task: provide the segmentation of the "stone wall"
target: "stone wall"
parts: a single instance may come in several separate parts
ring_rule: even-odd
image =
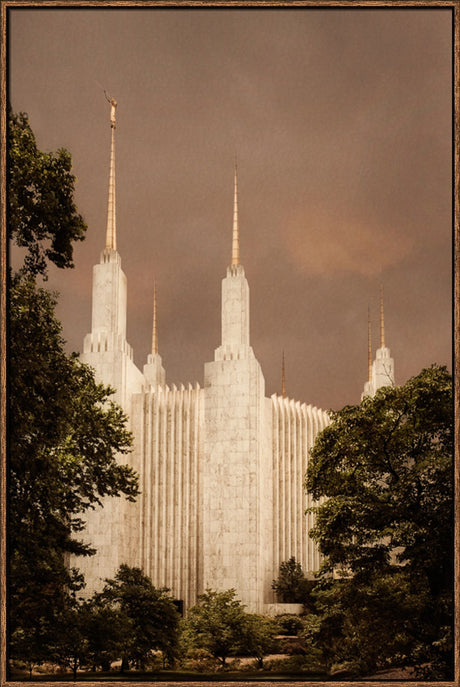
[[[305,572],[318,570],[321,562],[321,558],[315,542],[307,535],[314,523],[314,516],[305,511],[315,504],[304,488],[304,481],[309,459],[309,454],[317,435],[330,422],[327,413],[312,406],[273,394],[272,399],[273,512],[273,580],[278,577],[280,564],[294,556]]]
[[[186,607],[195,604],[197,593],[201,588],[198,551],[200,534],[199,490],[200,481],[199,464],[203,449],[203,391],[198,384],[193,388],[160,387],[133,396],[133,428],[136,437],[135,460],[134,466],[140,476],[141,497],[137,501],[137,522],[133,518],[127,525],[128,539],[125,549],[129,558],[133,559],[135,552],[130,548],[129,538],[136,530],[140,532],[139,553],[139,565],[150,578],[155,586],[169,588],[175,598],[183,600]]]

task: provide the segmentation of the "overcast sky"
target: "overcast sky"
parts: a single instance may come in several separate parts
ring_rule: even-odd
[[[367,312],[370,305],[373,331],[373,357],[379,342],[379,289],[384,284],[386,342],[395,360],[396,383],[402,383],[431,363],[451,364],[452,330],[452,58],[451,9],[416,8],[408,9],[225,8],[211,9],[17,9],[10,11],[10,100],[14,111],[27,111],[40,148],[47,151],[65,147],[71,152],[76,178],[76,203],[88,226],[87,239],[75,249],[75,270],[51,270],[49,285],[61,292],[59,311],[69,349],[79,351],[91,324],[91,278],[105,240],[110,134],[109,108],[103,89],[117,99],[116,159],[118,248],[128,281],[128,339],[142,368],[151,343],[153,280],[157,283],[159,348],[169,383],[203,382],[203,366],[220,344],[220,285],[231,259],[234,156],[238,158],[240,251],[251,293],[251,344],[264,372],[267,395],[280,391],[282,350],[286,360],[286,391],[290,397],[327,409],[359,401],[367,373]]]

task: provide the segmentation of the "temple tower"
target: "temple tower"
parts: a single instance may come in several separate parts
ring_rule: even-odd
[[[250,343],[250,289],[240,259],[237,168],[235,163],[231,259],[222,283],[221,340],[212,360],[204,365],[204,385],[167,386],[158,344],[156,284],[153,291],[153,320],[151,349],[142,373],[133,362],[132,350],[127,341],[127,282],[117,248],[115,162],[116,101],[110,101],[111,146],[105,246],[93,271],[92,316],[91,331],[86,336],[81,360],[94,368],[96,380],[115,389],[114,399],[128,416],[128,426],[134,437],[132,453],[118,457],[122,463],[128,463],[139,476],[140,494],[134,504],[123,499],[105,498],[101,507],[87,513],[87,525],[81,537],[97,550],[96,556],[72,561],[85,574],[88,596],[102,587],[105,579],[114,577],[121,563],[141,567],[157,587],[167,587],[186,609],[195,603],[199,594],[208,588],[221,591],[233,588],[249,612],[279,612],[271,586],[281,563],[294,555],[306,572],[318,569],[321,559],[316,545],[308,536],[314,517],[304,513],[313,503],[302,487],[314,438],[330,422],[326,412],[286,397],[284,353],[282,363],[282,394],[265,398],[265,380]],[[381,299],[381,344],[368,381],[370,392],[393,377],[393,363],[384,342],[383,295]]]
[[[371,340],[370,319],[368,314],[368,345],[369,367],[369,375],[368,380],[365,384],[363,393],[361,399],[365,396],[374,396],[378,389],[387,386],[394,386],[395,382],[394,369],[394,361],[390,354],[390,349],[386,347],[385,342],[384,310],[383,295],[383,288],[381,285],[380,296],[380,347],[377,349],[375,361],[371,362]]]
[[[366,396],[373,396],[374,394],[372,379],[372,372],[373,368],[372,359],[372,347],[371,328],[370,309],[368,306],[368,378],[364,386],[364,390],[361,396],[361,400]]]
[[[85,336],[81,360],[94,369],[96,380],[113,388],[116,392],[111,398],[120,405],[130,418],[132,394],[142,388],[145,379],[134,364],[132,350],[126,339],[127,305],[127,279],[121,267],[121,258],[117,250],[116,232],[115,179],[115,156],[116,102],[112,97],[110,101],[111,148],[109,178],[107,220],[105,246],[100,255],[100,262],[93,267],[92,312],[91,332]],[[101,586],[101,580],[113,576],[121,563],[126,562],[123,552],[128,521],[134,509],[129,510],[126,501],[119,502],[111,497],[103,500],[103,506],[87,513],[87,525],[84,536],[97,550],[97,556],[76,561],[87,581],[85,593],[89,595]],[[122,456],[122,462],[129,462],[129,458]]]
[[[153,387],[164,386],[165,384],[165,371],[163,366],[161,357],[158,351],[157,315],[157,307],[156,282],[154,282],[153,315],[152,342],[151,352],[148,356],[147,362],[144,366],[143,372],[146,384]]]
[[[202,469],[202,514],[203,588],[224,589],[235,588],[238,596],[243,599],[249,611],[261,611],[265,595],[264,582],[269,552],[267,524],[271,519],[270,446],[266,423],[271,417],[266,418],[264,377],[250,345],[249,324],[249,288],[239,256],[239,244],[237,170],[235,164],[232,258],[222,285],[221,345],[215,351],[214,361],[205,364],[204,384],[205,390],[205,448]]]
[[[121,258],[117,251],[116,234],[115,174],[115,156],[116,102],[112,97],[111,102],[111,150],[110,161],[106,235],[105,247],[100,256],[100,263],[93,268],[93,283],[92,324],[91,333],[106,340],[108,334],[112,334],[121,340],[126,339],[127,292],[127,279],[121,268]]]
[[[92,316],[91,332],[84,338],[82,360],[94,368],[98,380],[113,387],[116,391],[114,399],[130,415],[130,395],[139,389],[143,382],[142,373],[134,366],[132,349],[126,341],[127,309],[127,279],[121,267],[121,258],[117,250],[115,188],[115,154],[116,100],[110,98],[111,112],[110,118],[111,128],[111,149],[109,175],[108,202],[105,247],[100,256],[100,262],[93,267]]]

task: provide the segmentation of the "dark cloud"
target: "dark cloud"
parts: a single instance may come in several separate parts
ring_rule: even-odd
[[[387,342],[395,358],[397,381],[401,382],[433,362],[450,363],[451,339],[451,10],[415,9],[102,9],[40,9],[11,11],[10,93],[13,109],[27,111],[40,146],[48,151],[63,146],[71,151],[78,181],[77,202],[89,225],[86,243],[76,248],[76,269],[60,275],[53,271],[50,283],[61,291],[60,313],[70,348],[79,350],[90,326],[91,270],[104,243],[110,133],[108,108],[103,88],[117,98],[117,208],[118,244],[129,287],[128,337],[140,367],[144,364],[151,338],[153,279],[157,281],[160,347],[170,382],[203,381],[203,366],[220,342],[220,282],[230,259],[234,155],[238,156],[240,203],[241,253],[251,291],[251,340],[265,375],[268,394],[280,389],[282,349],[286,357],[287,388],[290,396],[327,408],[358,401],[367,373],[367,307],[371,305],[376,347],[380,282],[385,284]]]

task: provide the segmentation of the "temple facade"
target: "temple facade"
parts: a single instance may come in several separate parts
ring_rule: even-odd
[[[380,298],[380,346],[377,350],[375,359],[372,362],[371,327],[370,318],[368,314],[368,379],[365,383],[363,392],[361,396],[361,400],[366,396],[374,397],[379,388],[395,385],[394,361],[390,354],[390,350],[385,344],[384,308],[383,301],[383,287],[381,287]]]
[[[134,363],[132,350],[126,339],[127,283],[116,244],[115,181],[115,101],[111,101],[112,136],[106,245],[93,269],[92,326],[85,338],[81,360],[93,367],[97,380],[116,389],[114,399],[127,414],[134,439],[133,453],[119,458],[138,472],[141,492],[135,503],[122,499],[106,499],[102,507],[88,514],[85,538],[98,550],[95,556],[74,562],[85,575],[88,595],[102,587],[105,578],[113,577],[121,563],[141,567],[156,586],[165,587],[187,608],[196,602],[198,594],[209,588],[221,591],[232,588],[250,612],[265,613],[275,601],[271,583],[278,575],[280,563],[294,556],[306,573],[318,570],[321,556],[307,533],[314,523],[306,511],[314,503],[302,487],[311,449],[318,433],[330,422],[325,411],[278,394],[266,397],[264,376],[250,343],[249,287],[239,253],[237,172],[235,167],[233,224],[231,260],[222,281],[221,341],[211,361],[204,364],[204,384],[168,386],[158,346],[156,319],[156,293],[154,297],[152,349],[142,371]]]

